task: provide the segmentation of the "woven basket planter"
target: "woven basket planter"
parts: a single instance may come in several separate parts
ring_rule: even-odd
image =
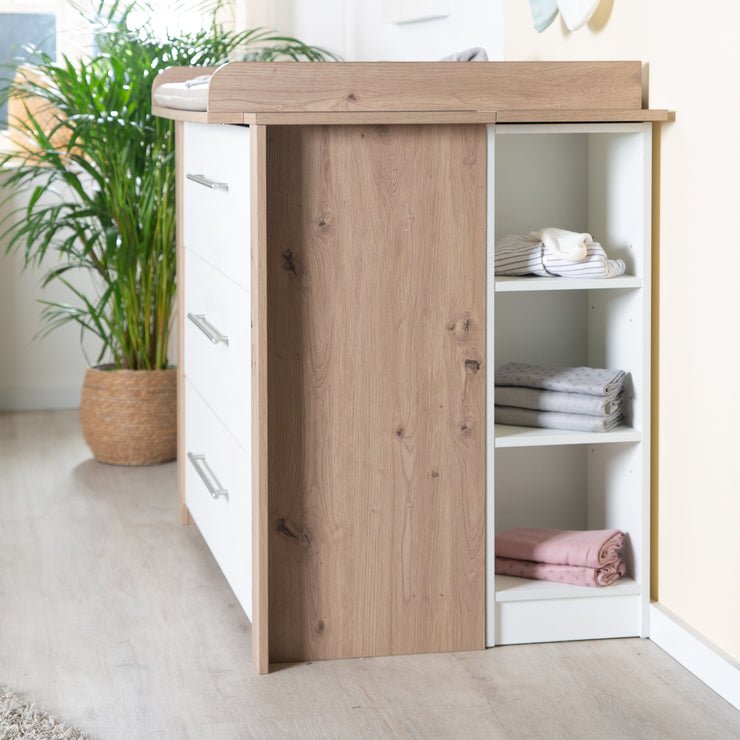
[[[150,465],[170,461],[176,458],[177,427],[176,420],[177,411],[176,370],[129,370],[103,365],[87,369],[83,384],[79,414],[84,439],[97,460],[106,463],[131,466]]]

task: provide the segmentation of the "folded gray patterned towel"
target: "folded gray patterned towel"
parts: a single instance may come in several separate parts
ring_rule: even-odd
[[[473,47],[463,51],[457,52],[442,58],[438,61],[451,61],[455,62],[460,61],[488,61],[488,57],[486,51],[481,47]]]
[[[548,411],[605,417],[619,410],[621,399],[621,392],[608,396],[593,395],[581,393],[570,393],[512,386],[498,386],[495,391],[495,403],[499,405],[544,411]]]
[[[500,366],[495,373],[495,386],[520,386],[555,391],[613,397],[620,392],[625,376],[624,371],[586,367],[548,367],[523,363],[511,362]]]
[[[575,431],[594,432],[607,432],[616,427],[622,419],[621,409],[607,416],[598,416],[579,414],[544,411],[496,405],[495,410],[495,423],[508,425],[560,429]]]

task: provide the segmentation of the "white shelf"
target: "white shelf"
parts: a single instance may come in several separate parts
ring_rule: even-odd
[[[540,225],[553,224],[597,235],[611,257],[625,261],[627,274],[608,279],[489,275],[487,354],[489,369],[511,361],[550,366],[584,366],[623,369],[627,375],[625,399],[626,422],[609,432],[586,432],[495,424],[488,432],[488,546],[487,645],[647,635],[649,610],[650,374],[651,264],[651,134],[650,125],[594,125],[496,127],[489,134],[489,180],[496,185],[489,193],[488,268],[494,272],[496,236],[524,233]],[[606,587],[585,587],[495,575],[495,532],[525,526],[570,529],[619,529],[627,534],[624,556],[632,575]],[[495,418],[496,391],[491,378],[486,410],[489,419]],[[537,172],[536,178],[523,178],[521,172]]]
[[[495,575],[495,602],[533,601],[538,600],[585,598],[605,598],[637,594],[641,593],[641,585],[631,578],[621,578],[611,585],[602,587],[593,587],[579,586],[548,581],[522,578],[511,576]]]
[[[499,448],[589,444],[608,444],[630,442],[640,442],[642,436],[640,431],[626,425],[621,425],[609,432],[586,432],[505,425],[496,424],[494,429],[495,447]]]
[[[518,277],[496,276],[494,280],[494,291],[499,292],[519,292],[565,290],[597,290],[620,289],[639,289],[644,285],[641,278],[629,274],[617,277],[604,279],[587,279],[556,277],[544,277],[530,276]]]

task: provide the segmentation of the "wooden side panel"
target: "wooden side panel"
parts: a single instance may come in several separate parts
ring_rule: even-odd
[[[268,398],[267,323],[268,319],[267,298],[266,144],[266,127],[250,126],[251,202],[250,226],[251,255],[252,391],[252,609],[252,660],[259,673],[267,673],[269,669],[268,574],[268,466],[267,455],[268,435],[267,412]]]
[[[177,348],[177,454],[179,517],[181,524],[189,524],[193,523],[185,502],[185,477],[184,468],[186,459],[185,442],[185,398],[184,375],[184,319],[185,315],[184,302],[185,268],[183,222],[183,183],[184,123],[178,120],[175,124],[176,197],[176,279],[177,283],[176,306]]]
[[[406,126],[269,127],[267,147],[269,479],[269,621],[271,662],[484,648],[485,642],[485,334],[486,126]]]
[[[208,110],[210,114],[231,112],[342,111],[402,110],[406,111],[457,110],[496,111],[510,109],[640,109],[642,105],[642,64],[636,61],[596,61],[592,62],[492,62],[488,63],[424,62],[275,63],[239,62],[223,66],[214,75],[209,92]]]

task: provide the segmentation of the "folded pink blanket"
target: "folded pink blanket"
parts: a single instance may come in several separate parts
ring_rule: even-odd
[[[607,586],[613,583],[625,573],[626,569],[624,564],[619,558],[600,568],[538,562],[495,556],[495,570],[496,574],[559,582],[581,586],[596,587]]]
[[[495,537],[495,552],[497,556],[544,563],[601,568],[617,559],[624,540],[624,534],[617,529],[579,531],[535,528],[508,529]]]

